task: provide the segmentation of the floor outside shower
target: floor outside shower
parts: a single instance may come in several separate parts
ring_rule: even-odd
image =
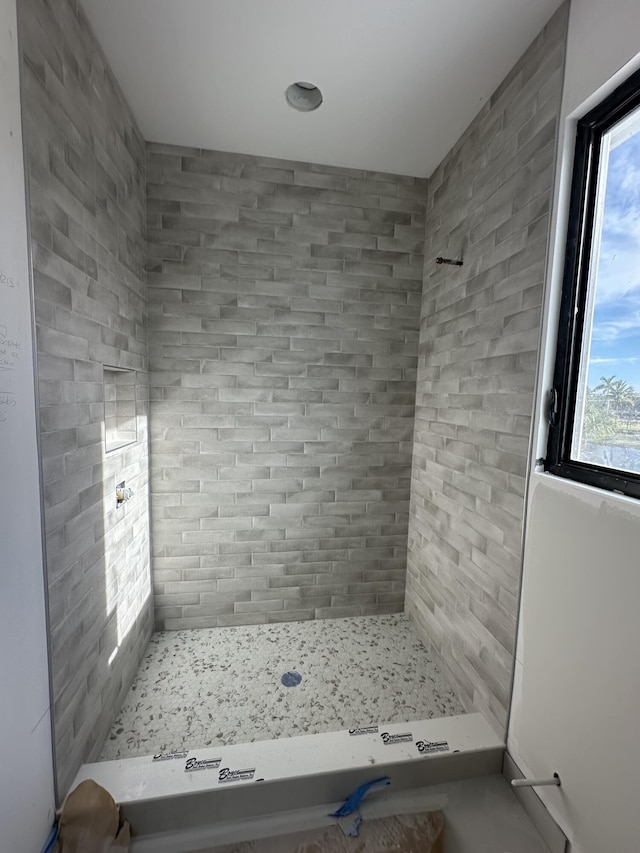
[[[226,745],[332,731],[370,724],[400,722],[463,714],[464,710],[405,615],[390,615],[155,633],[122,709],[102,750],[101,761],[202,747]],[[292,670],[303,676],[298,686],[286,687],[281,682],[281,676]]]

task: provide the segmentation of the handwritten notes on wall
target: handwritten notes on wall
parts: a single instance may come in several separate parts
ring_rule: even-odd
[[[0,601],[3,605],[0,623],[0,668],[3,693],[0,703],[0,732],[7,734],[2,739],[2,761],[0,765],[0,825],[2,829],[2,850],[41,850],[51,827],[54,810],[53,779],[50,729],[43,560],[34,383],[33,328],[29,273],[27,221],[20,114],[19,67],[15,0],[0,0],[0,186],[3,194],[0,209],[0,473],[12,492],[0,512]],[[7,689],[6,685],[19,685],[19,689]]]
[[[23,354],[24,347],[15,317],[10,313],[12,299],[2,292],[6,290],[11,291],[19,290],[16,277],[0,271],[0,326],[0,426],[6,423],[17,406],[18,396],[18,390],[16,386],[16,369]]]

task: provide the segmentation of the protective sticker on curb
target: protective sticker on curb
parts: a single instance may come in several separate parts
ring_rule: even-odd
[[[230,770],[229,768],[225,768],[219,771],[219,783],[225,783],[237,781],[250,780],[254,778],[255,772],[255,768],[238,770]]]
[[[221,762],[220,758],[204,760],[198,760],[194,757],[187,760],[185,767],[185,772],[191,772],[201,770],[217,769]]]
[[[440,753],[449,751],[449,745],[447,741],[434,742],[424,741],[421,740],[415,743],[419,753],[424,754]]]
[[[349,729],[349,735],[352,736],[371,734],[378,734],[379,729],[378,725],[372,725],[370,726],[358,727]]]
[[[382,739],[384,745],[391,745],[399,743],[413,742],[413,737],[412,733],[392,734],[385,732],[380,735]]]
[[[163,761],[186,758],[188,754],[188,751],[179,751],[181,752],[158,753],[153,756],[152,761],[156,762]]]

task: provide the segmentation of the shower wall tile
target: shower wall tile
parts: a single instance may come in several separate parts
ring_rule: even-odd
[[[561,93],[567,19],[567,3],[560,8],[428,181],[424,282],[422,301],[408,556],[407,609],[425,639],[430,643],[467,709],[481,710],[502,734],[505,729],[512,673],[521,564],[523,499],[539,331],[556,138]],[[435,264],[432,257],[465,258],[462,268]]]
[[[55,748],[59,793],[64,796],[81,762],[96,758],[135,674],[152,629],[148,501],[148,398],[145,260],[145,153],[143,140],[79,4],[73,0],[21,0],[18,4],[20,38],[23,56],[22,83],[23,122],[27,151],[37,334],[42,468],[43,472]],[[122,449],[105,454],[103,364],[135,370],[137,442]],[[115,484],[124,479],[136,495],[123,509],[115,509]]]
[[[147,146],[148,269],[151,383],[152,497],[156,620],[159,628],[204,627],[395,612],[403,609],[426,195],[425,180],[265,158],[153,144]]]

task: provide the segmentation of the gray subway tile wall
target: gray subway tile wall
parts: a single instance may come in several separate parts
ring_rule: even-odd
[[[205,627],[396,612],[406,607],[468,708],[480,709],[500,728],[505,722],[515,636],[524,486],[566,22],[563,6],[427,182],[409,177],[144,143],[77,0],[19,0],[24,122],[30,186],[55,733],[59,787],[64,794],[79,764],[95,757],[132,680],[152,629],[154,602],[157,628]],[[137,441],[105,454],[103,365],[136,370]],[[154,594],[151,598],[147,438],[150,433]],[[115,483],[124,478],[136,496],[116,511]],[[463,268],[437,267],[433,258],[463,252]]]
[[[404,604],[409,496],[426,196],[426,180],[151,143],[147,146],[149,323],[150,327],[153,563],[157,628],[196,628],[403,611]]]
[[[557,128],[562,86],[568,5],[564,3],[429,179],[424,269],[408,553],[407,610],[434,649],[467,709],[481,710],[502,734],[506,725],[515,645],[525,481],[544,277]],[[465,258],[463,267],[439,266],[432,262],[437,255]]]
[[[36,323],[53,705],[57,779],[60,793],[65,794],[80,764],[97,756],[139,665],[152,629],[148,499],[148,399],[145,258],[145,143],[78,3],[65,0],[51,4],[45,0],[20,0],[18,4],[22,67],[22,106],[28,165]],[[103,364],[136,371],[137,442],[107,455],[105,451]],[[116,509],[115,484],[123,479],[136,496],[122,508]]]

